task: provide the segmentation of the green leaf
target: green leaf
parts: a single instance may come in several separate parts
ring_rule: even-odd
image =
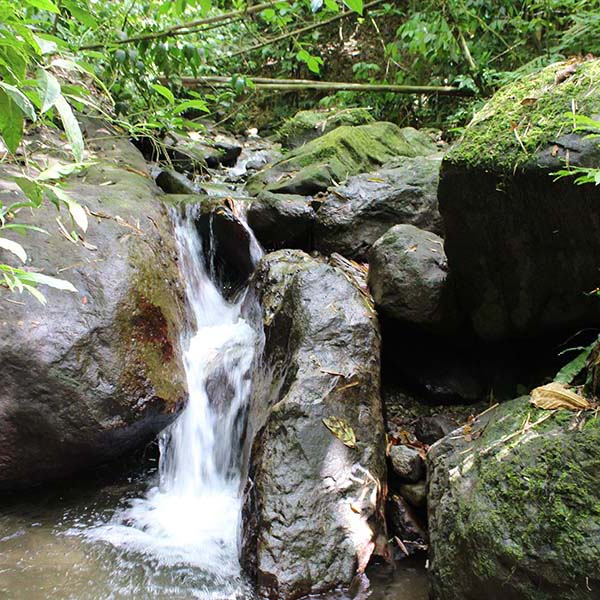
[[[64,97],[61,94],[55,101],[55,106],[61,118],[66,135],[71,145],[73,156],[77,162],[81,162],[83,158],[83,152],[84,146],[82,134],[77,120],[70,106]]]
[[[21,279],[34,284],[39,284],[46,285],[53,288],[66,291],[77,292],[76,288],[68,281],[50,276],[32,272],[25,272],[26,276]]]
[[[564,366],[560,370],[555,376],[554,381],[568,385],[572,383],[576,376],[585,368],[587,360],[593,349],[597,341],[594,341],[593,343],[583,349],[577,356]]]
[[[61,86],[57,79],[49,72],[43,69],[37,69],[37,75],[38,89],[40,94],[41,106],[41,113],[44,113],[52,107],[61,93]]]
[[[56,14],[60,14],[60,11],[56,5],[50,0],[25,0],[26,3],[34,7],[42,10],[46,10],[52,12]]]
[[[8,239],[0,237],[0,248],[7,250],[14,254],[24,263],[27,261],[27,255],[23,247],[18,243]]]
[[[16,104],[26,117],[35,122],[36,118],[34,107],[24,93],[20,91],[17,87],[5,83],[0,80],[0,86],[11,99]]]
[[[7,230],[12,230],[22,235],[25,235],[27,231],[33,231],[43,233],[49,235],[47,231],[39,227],[31,225],[18,223],[11,223],[3,225],[0,229]]]
[[[16,105],[4,91],[0,90],[0,131],[4,141],[9,151],[14,154],[16,151],[21,141],[23,132],[23,114]]]
[[[45,185],[51,197],[53,194],[58,200],[63,202],[67,207],[75,223],[85,232],[88,227],[88,222],[87,215],[83,207],[69,196],[69,194],[57,186]]]
[[[168,100],[173,105],[175,101],[175,98],[172,92],[166,87],[159,84],[152,84],[152,88],[158,93]]]
[[[63,0],[63,5],[68,9],[72,16],[83,24],[87,27],[98,29],[98,23],[91,13],[84,9],[72,0]]]
[[[361,16],[363,13],[363,0],[343,0],[345,5],[351,10],[356,12],[360,14]]]
[[[44,306],[47,302],[45,296],[34,286],[29,284],[23,283],[23,289],[29,293],[35,298]]]
[[[173,110],[173,114],[179,114],[189,109],[196,109],[205,112],[210,112],[209,108],[203,100],[188,100],[178,104]]]
[[[342,443],[351,448],[356,448],[356,439],[354,431],[345,420],[338,417],[332,416],[333,417],[323,418],[323,423]]]
[[[31,200],[34,206],[38,207],[41,205],[43,198],[43,190],[41,186],[37,183],[29,178],[23,177],[18,177],[14,179],[21,190],[22,190],[29,200]]]

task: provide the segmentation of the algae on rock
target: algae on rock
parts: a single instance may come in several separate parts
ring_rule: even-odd
[[[275,192],[305,195],[313,195],[345,180],[351,175],[371,171],[400,156],[411,157],[433,154],[437,150],[434,142],[425,134],[411,128],[402,129],[392,123],[378,122],[359,126],[342,126],[287,154],[283,159],[264,169],[249,179],[246,190],[254,196],[262,190]]]
[[[436,597],[445,600],[520,598],[530,600],[577,600],[597,597],[600,593],[600,419],[592,411],[580,414],[566,410],[552,412],[535,409],[526,396],[506,403],[477,419],[468,435],[459,429],[434,445],[428,455],[429,490],[428,494],[433,583]],[[538,422],[531,429],[523,426]]]

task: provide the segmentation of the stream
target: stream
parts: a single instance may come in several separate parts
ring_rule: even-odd
[[[159,437],[159,457],[146,457],[124,473],[115,474],[108,465],[82,480],[5,499],[0,516],[0,594],[1,598],[95,600],[129,598],[193,598],[224,600],[255,598],[241,571],[238,554],[242,486],[240,456],[253,365],[261,349],[261,334],[244,314],[248,309],[244,290],[232,301],[225,300],[214,280],[213,256],[202,258],[202,243],[193,219],[193,209],[188,206],[184,215],[174,215],[176,237],[192,323],[181,341],[189,395],[185,410]],[[423,563],[413,560],[402,563],[393,573],[389,567],[375,566],[369,572],[371,587],[351,597],[402,600],[426,600],[428,591]],[[342,592],[326,595],[328,599],[344,600],[350,597]],[[262,252],[254,239],[253,261],[258,261]]]

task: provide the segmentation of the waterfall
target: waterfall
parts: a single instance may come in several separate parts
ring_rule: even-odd
[[[174,215],[175,229],[181,268],[193,322],[182,342],[189,398],[186,407],[172,425],[160,435],[159,483],[143,497],[130,501],[129,506],[115,514],[109,523],[95,528],[92,535],[123,549],[141,552],[155,559],[159,565],[185,565],[201,569],[213,587],[216,580],[230,589],[240,574],[237,545],[240,514],[240,464],[241,446],[251,382],[251,371],[258,340],[258,334],[243,314],[244,294],[233,302],[226,301],[210,274],[212,257],[202,258],[202,243],[193,219],[193,208],[188,207],[185,215]],[[252,235],[252,258],[257,259],[257,244]]]

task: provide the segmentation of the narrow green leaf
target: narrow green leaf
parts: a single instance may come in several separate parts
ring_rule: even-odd
[[[17,106],[4,91],[0,89],[0,132],[9,151],[14,154],[16,151],[21,141],[23,132],[23,126],[24,116]]]
[[[593,343],[583,349],[577,356],[564,366],[560,370],[555,376],[554,381],[568,385],[572,383],[576,376],[585,368],[587,360],[593,349],[597,341],[594,341]]]
[[[23,284],[23,289],[27,291],[29,293],[43,305],[47,303],[45,296],[34,286],[29,284]]]
[[[39,227],[31,225],[19,223],[10,223],[2,226],[0,229],[5,230],[12,230],[24,236],[28,231],[33,231],[43,233],[49,235],[47,231]]]
[[[15,181],[19,187],[24,193],[27,197],[36,207],[41,205],[43,198],[43,190],[41,186],[34,181],[28,178],[24,177],[16,177]]]
[[[77,162],[81,162],[83,158],[83,154],[84,144],[82,134],[77,120],[70,106],[66,100],[62,95],[59,95],[54,104],[61,118],[66,135],[71,145],[73,156]]]
[[[172,92],[166,87],[159,84],[152,84],[152,88],[158,93],[168,100],[173,105],[175,101],[175,98]]]
[[[24,263],[27,261],[27,256],[26,252],[22,246],[17,242],[4,238],[0,237],[0,248],[7,250],[14,254]]]
[[[68,9],[72,16],[83,24],[87,27],[94,28],[98,28],[98,23],[91,13],[84,9],[72,0],[63,0],[64,6]]]
[[[41,113],[44,113],[52,107],[61,93],[61,86],[57,79],[49,72],[43,69],[37,69],[37,80],[41,103]]]
[[[32,284],[39,284],[46,285],[53,288],[66,291],[77,292],[76,288],[68,281],[50,276],[32,272],[25,272],[25,276],[22,276],[22,280]]]
[[[88,227],[88,220],[87,215],[83,207],[69,196],[69,194],[59,187],[48,185],[46,187],[50,195],[54,195],[57,199],[66,205],[75,223],[85,232]]]

